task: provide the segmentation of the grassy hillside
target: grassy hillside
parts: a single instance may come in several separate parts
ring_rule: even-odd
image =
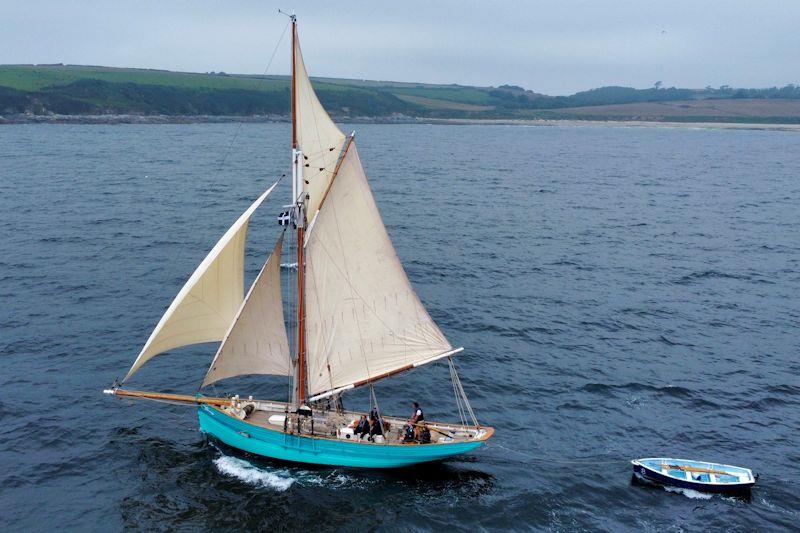
[[[604,87],[567,96],[546,96],[516,86],[480,87],[323,78],[313,80],[320,99],[333,116],[349,118],[367,117],[480,118],[602,118],[628,119],[646,117],[650,120],[689,120],[693,116],[702,116],[704,120],[749,121],[756,117],[779,122],[800,122],[800,109],[781,103],[800,100],[800,87],[792,85],[782,88],[760,89],[707,88],[700,90],[669,88],[636,89],[624,87]],[[199,115],[249,116],[289,114],[290,80],[285,76],[264,76],[217,73],[187,73],[156,70],[64,65],[0,65],[0,115],[94,115],[117,114],[184,116]],[[695,111],[686,113],[685,107],[708,101],[729,102],[723,106],[703,104]],[[745,104],[757,100],[761,105]],[[657,105],[672,102],[677,105]]]

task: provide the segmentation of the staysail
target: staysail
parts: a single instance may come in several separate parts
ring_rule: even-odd
[[[314,395],[355,386],[441,358],[456,352],[429,315],[411,286],[388,235],[373,197],[354,142],[351,142],[306,241],[306,334],[308,346],[308,382],[310,394]]]
[[[309,222],[317,211],[323,196],[328,187],[346,137],[336,126],[320,103],[312,86],[303,60],[298,39],[295,39],[295,70],[294,74],[295,92],[295,111],[298,148],[302,151],[304,160],[303,177],[306,182],[303,187],[308,194],[305,212]]]
[[[259,374],[274,375],[292,375],[292,365],[284,319],[281,295],[280,265],[283,235],[282,233],[270,256],[253,283],[225,337],[219,348],[203,382],[204,387],[221,379],[243,375]]]
[[[277,186],[277,181],[253,203],[226,232],[196,269],[182,288],[160,320],[123,381],[127,381],[143,364],[156,355],[181,346],[222,340],[242,303],[244,295],[244,256],[246,237],[249,221],[252,214]]]

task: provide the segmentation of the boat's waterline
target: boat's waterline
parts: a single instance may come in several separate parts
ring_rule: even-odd
[[[436,443],[422,445],[394,444],[379,444],[297,435],[254,425],[233,417],[212,406],[202,405],[198,407],[198,417],[201,431],[232,447],[254,454],[287,461],[324,465],[366,468],[398,468],[426,462],[435,461],[466,453],[483,446],[493,433],[493,428],[485,428],[485,434],[479,439],[466,442]]]

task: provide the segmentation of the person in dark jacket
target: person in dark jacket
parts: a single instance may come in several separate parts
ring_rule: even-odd
[[[360,438],[369,433],[370,431],[370,427],[366,415],[362,415],[355,429],[355,435]]]
[[[370,418],[369,425],[369,432],[370,440],[374,440],[374,437],[379,435],[382,436],[383,432],[380,422],[377,418]]]
[[[431,443],[431,434],[430,430],[427,425],[423,423],[423,426],[420,432],[420,443],[425,444]]]
[[[415,440],[415,432],[414,427],[410,424],[405,424],[403,431],[403,443],[413,443]]]

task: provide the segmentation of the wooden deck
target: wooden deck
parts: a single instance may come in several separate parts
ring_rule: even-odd
[[[354,427],[354,423],[359,420],[360,416],[369,414],[350,411],[340,413],[333,411],[313,412],[313,434],[312,429],[311,417],[300,417],[300,433],[318,438],[339,439],[336,431],[348,427]],[[244,421],[251,424],[269,429],[283,431],[287,404],[276,402],[264,402],[253,400],[256,408]],[[425,421],[431,432],[431,442],[464,442],[474,440],[479,437],[480,432],[478,428],[453,424]],[[403,430],[408,421],[399,417],[383,416],[384,424],[388,423],[389,428],[384,430],[385,444],[398,444],[403,443]],[[293,433],[297,432],[296,423],[298,416],[290,412],[286,428],[288,432]],[[359,442],[371,443],[364,439]],[[251,402],[247,400],[243,400],[244,404]],[[224,406],[222,412],[228,411]]]

